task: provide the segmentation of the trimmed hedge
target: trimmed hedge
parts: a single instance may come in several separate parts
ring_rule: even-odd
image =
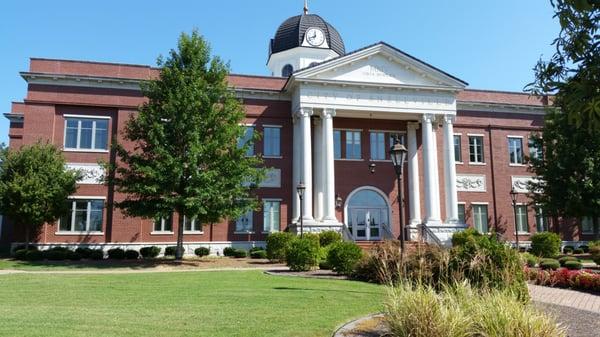
[[[266,239],[266,244],[267,258],[272,261],[280,262],[284,262],[286,259],[286,252],[291,242],[297,237],[293,234],[288,232],[276,232],[268,235]]]
[[[176,256],[177,246],[169,246],[165,248],[164,255],[167,256]],[[185,249],[184,252],[185,254]]]
[[[545,270],[549,269],[554,270],[558,270],[556,269],[560,268],[560,262],[554,259],[546,258],[540,261],[539,265],[541,269]]]
[[[246,258],[248,256],[248,252],[245,250],[239,249],[235,249],[233,255],[234,258]]]
[[[535,256],[529,253],[522,253],[521,256],[526,266],[531,267],[535,267],[537,264],[539,259]]]
[[[227,247],[223,249],[223,255],[229,257],[234,257],[235,255],[236,249],[232,247]]]
[[[25,254],[24,259],[27,261],[40,261],[44,259],[44,255],[42,251],[36,250],[25,250],[26,253]]]
[[[303,238],[297,238],[291,241],[286,253],[286,262],[291,271],[307,271],[313,269],[319,265],[319,241],[314,239],[313,237],[308,236]]]
[[[575,248],[577,249],[574,249],[573,253],[576,254],[583,254],[584,252],[584,250],[580,248]]]
[[[319,234],[319,238],[320,244],[321,247],[325,247],[335,243],[343,241],[342,240],[342,235],[338,232],[330,230],[326,231],[324,231]]]
[[[482,236],[483,235],[476,230],[477,229],[472,228],[468,228],[462,231],[456,232],[455,232],[452,237],[452,245],[455,246],[460,246],[465,244],[469,241],[474,241],[478,239],[478,238]]]
[[[90,252],[89,257],[89,259],[94,260],[103,260],[104,258],[104,251],[101,249],[94,249]]]
[[[13,258],[17,260],[25,260],[28,250],[24,249],[18,249],[13,251]]]
[[[125,258],[125,252],[123,249],[119,248],[112,248],[107,251],[108,257],[110,259],[116,259],[121,260]]]
[[[93,250],[87,247],[79,247],[75,249],[75,252],[79,254],[83,259],[89,259],[92,251]]]
[[[199,257],[208,256],[210,253],[210,249],[206,247],[199,247],[194,250],[194,254]]]
[[[564,263],[564,267],[570,270],[581,270],[583,267],[582,263],[580,261],[576,261],[570,260],[571,261],[567,261]]]
[[[125,251],[125,258],[131,260],[137,260],[140,256],[140,255],[138,251],[129,249]]]
[[[250,257],[253,259],[265,259],[267,258],[267,254],[266,250],[256,250],[250,252]]]
[[[44,255],[44,258],[51,261],[58,261],[65,260],[73,258],[74,259],[78,259],[77,257],[81,258],[79,255],[72,251],[68,248],[64,247],[54,247],[43,251]]]
[[[580,248],[583,252],[584,253],[588,253],[590,248],[588,245],[581,245],[580,247],[579,245],[579,250]]]
[[[332,244],[327,255],[327,262],[331,269],[339,274],[350,275],[354,270],[363,255],[363,252],[361,248],[353,242],[337,242]]]
[[[562,266],[564,267],[566,262],[571,261],[578,261],[580,260],[575,257],[571,256],[565,256],[558,259],[560,266]]]
[[[569,254],[573,253],[574,249],[574,247],[570,245],[567,245],[563,247],[563,253],[565,254]]]
[[[535,234],[531,236],[531,242],[532,254],[542,257],[547,258],[553,258],[559,254],[561,245],[561,240],[558,234],[550,232],[541,232]]]
[[[159,255],[161,250],[160,247],[154,246],[147,246],[149,247],[144,247],[140,249],[140,253],[143,258],[155,258]]]

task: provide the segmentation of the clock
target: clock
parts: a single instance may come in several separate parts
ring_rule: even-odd
[[[316,46],[314,47],[320,46],[324,43],[325,39],[324,33],[321,29],[312,27],[314,28],[309,28],[306,32],[306,39],[308,43],[312,46]]]

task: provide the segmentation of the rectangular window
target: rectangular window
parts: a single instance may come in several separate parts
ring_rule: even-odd
[[[465,224],[466,222],[465,204],[458,204],[458,219],[460,224]]]
[[[473,205],[473,211],[474,225],[475,229],[479,231],[481,233],[487,233],[488,231],[488,206],[486,205]]]
[[[454,154],[455,162],[462,162],[461,147],[461,135],[455,135],[453,136],[454,142]]]
[[[162,217],[158,219],[156,219],[155,218],[153,231],[156,232],[172,232],[172,216],[170,216],[166,218]]]
[[[399,143],[406,146],[405,138],[405,134],[397,133],[390,133],[389,138],[389,142],[388,151],[395,143],[395,139],[397,139],[401,142]]]
[[[236,232],[253,232],[253,212],[254,211],[250,210],[236,220],[235,231]]]
[[[184,232],[202,232],[202,228],[201,224],[200,224],[198,220],[197,222],[195,217],[190,217],[184,216]]]
[[[282,128],[276,127],[264,127],[264,151],[263,155],[266,157],[278,157],[281,155],[280,148],[280,129]]]
[[[254,148],[253,139],[254,127],[252,126],[247,126],[246,125],[245,130],[243,137],[238,140],[238,148],[240,148],[244,146],[248,143],[250,142],[246,154],[246,156],[253,156],[254,154]]]
[[[102,232],[104,200],[71,199],[67,201],[69,208],[69,212],[59,219],[59,230],[63,232]]]
[[[341,131],[339,130],[334,130],[334,159],[341,159]]]
[[[586,216],[581,219],[581,227],[582,233],[594,233],[594,230],[593,221],[592,217]]]
[[[510,163],[513,164],[523,164],[522,138],[513,137],[509,137],[508,140],[508,144]]]
[[[548,221],[546,217],[544,216],[543,211],[541,207],[536,207],[535,210],[536,226],[536,230],[537,232],[541,232],[548,231]]]
[[[528,144],[529,148],[530,158],[535,159],[541,159],[543,155],[542,148],[535,143],[534,140],[530,138]]]
[[[360,131],[346,131],[346,159],[361,159],[361,135]]]
[[[108,142],[108,119],[78,118],[69,118],[71,117],[65,119],[65,136],[64,145],[65,149],[80,150],[107,150]]]
[[[527,207],[526,205],[517,205],[516,208],[516,220],[518,232],[527,233],[529,232],[528,220]]]
[[[385,141],[385,132],[376,132],[372,131],[370,134],[370,155],[372,160],[386,160]]]
[[[263,232],[276,232],[280,230],[280,201],[265,200],[263,206]]]
[[[483,137],[481,136],[469,136],[469,146],[470,162],[473,163],[484,163],[483,142]]]

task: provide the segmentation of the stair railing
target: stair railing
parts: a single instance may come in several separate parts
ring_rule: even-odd
[[[344,222],[342,225],[342,236],[345,241],[354,241],[354,240],[353,236],[348,227]]]
[[[388,225],[383,224],[382,226],[381,224],[381,228],[383,228],[384,235],[384,239],[386,238],[391,240],[395,239],[395,237],[393,233]]]
[[[443,243],[428,226],[424,223],[420,225],[421,229],[421,236],[424,242],[431,242],[439,246],[443,246],[444,244]]]

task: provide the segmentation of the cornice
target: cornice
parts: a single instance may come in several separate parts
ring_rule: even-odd
[[[464,111],[486,112],[503,113],[529,114],[534,115],[545,115],[547,107],[545,106],[539,106],[516,104],[499,103],[479,102],[468,102],[457,100],[457,112]]]
[[[10,122],[17,123],[22,123],[24,120],[24,114],[20,113],[4,113],[4,115]]]

